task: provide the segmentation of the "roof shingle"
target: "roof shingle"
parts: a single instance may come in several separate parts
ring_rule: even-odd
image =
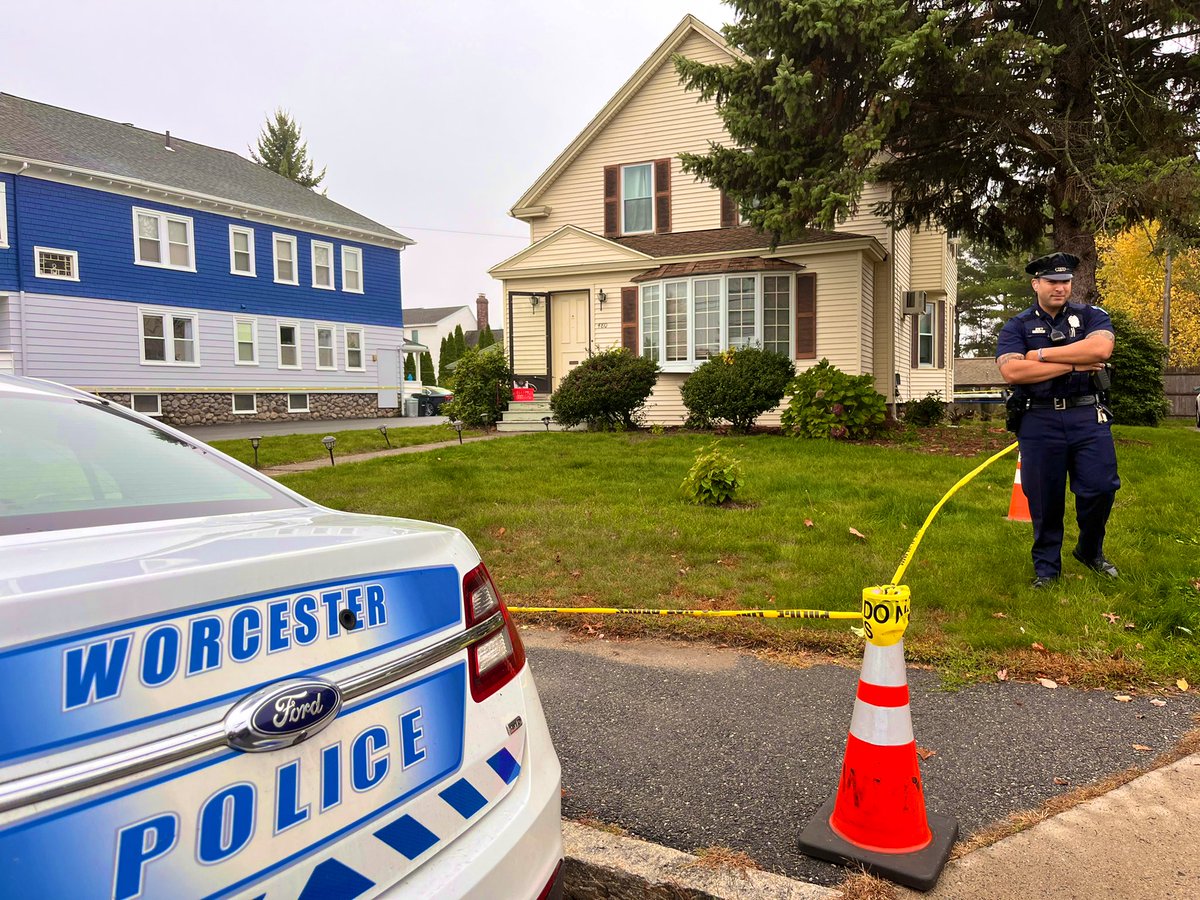
[[[140,181],[278,212],[309,221],[327,223],[411,243],[409,239],[387,227],[232,152],[188,141],[171,135],[169,150],[162,134],[0,92],[0,154],[75,168]]]

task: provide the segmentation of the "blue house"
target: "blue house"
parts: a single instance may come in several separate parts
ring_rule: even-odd
[[[119,123],[0,93],[0,371],[65,382],[177,424],[297,418],[343,418],[398,414],[404,354],[415,350],[403,336],[400,253],[412,240],[236,154]]]

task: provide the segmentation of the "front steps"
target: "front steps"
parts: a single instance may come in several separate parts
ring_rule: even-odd
[[[497,432],[524,432],[581,430],[583,429],[566,429],[553,421],[548,395],[535,395],[535,400],[519,402],[510,401],[508,410],[503,413],[496,425]],[[543,417],[551,417],[548,430],[543,421]]]

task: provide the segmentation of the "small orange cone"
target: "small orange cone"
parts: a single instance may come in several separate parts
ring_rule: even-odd
[[[1021,473],[1021,464],[1020,457],[1018,453],[1016,469],[1008,514],[1005,518],[1009,521],[1026,522],[1032,522],[1028,501],[1023,488]]]
[[[956,838],[959,827],[954,819],[927,813],[911,720],[902,638],[910,610],[908,587],[887,585],[864,590],[864,630],[868,639],[838,789],[801,833],[799,846],[807,854],[836,862],[860,864],[875,873],[920,891],[934,887]]]

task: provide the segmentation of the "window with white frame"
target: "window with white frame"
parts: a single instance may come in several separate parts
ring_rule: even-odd
[[[363,352],[364,335],[361,329],[345,328],[345,348],[346,370],[360,371],[365,370]]]
[[[278,283],[293,284],[298,284],[297,266],[297,241],[294,236],[273,234],[274,281]]]
[[[645,283],[640,288],[640,330],[641,354],[660,362],[665,371],[688,372],[728,347],[758,346],[791,358],[793,353],[794,279],[791,274],[758,274],[713,276]]]
[[[51,248],[34,247],[35,261],[35,273],[37,277],[62,280],[79,281],[78,256],[76,251]]]
[[[6,183],[0,181],[0,248],[8,248],[8,229],[7,224],[8,218],[6,196]]]
[[[199,365],[198,335],[198,321],[194,314],[147,311],[142,311],[140,315],[141,363],[153,365]]]
[[[232,413],[241,415],[250,414],[255,414],[257,410],[256,405],[256,394],[250,393],[234,393],[232,396]]]
[[[256,273],[253,229],[241,226],[229,225],[230,245],[230,268],[231,274],[254,277]]]
[[[161,395],[157,394],[131,394],[131,408],[136,412],[151,416],[161,416]]]
[[[293,323],[278,323],[278,368],[284,368],[301,369],[299,335],[299,330],[297,325]]]
[[[650,163],[622,166],[622,212],[621,233],[632,234],[650,232],[654,231],[654,218],[653,165]]]
[[[926,304],[925,310],[917,319],[917,356],[918,366],[922,368],[935,366],[935,351],[934,304]]]
[[[362,251],[358,248],[343,246],[341,251],[342,259],[342,290],[348,292],[363,293]]]
[[[288,412],[296,413],[309,411],[309,395],[305,393],[298,394],[287,394]]]
[[[334,245],[326,242],[312,241],[311,245],[312,263],[312,284],[314,288],[334,290],[333,257]]]
[[[135,244],[135,260],[136,264],[190,271],[195,271],[194,254],[193,222],[190,217],[134,207],[133,211]]]
[[[336,369],[336,360],[334,348],[334,327],[318,325],[315,328],[316,358],[316,368],[320,370],[329,370]]]
[[[238,319],[234,321],[235,343],[235,365],[257,365],[259,361],[257,333],[257,323],[255,319]]]

